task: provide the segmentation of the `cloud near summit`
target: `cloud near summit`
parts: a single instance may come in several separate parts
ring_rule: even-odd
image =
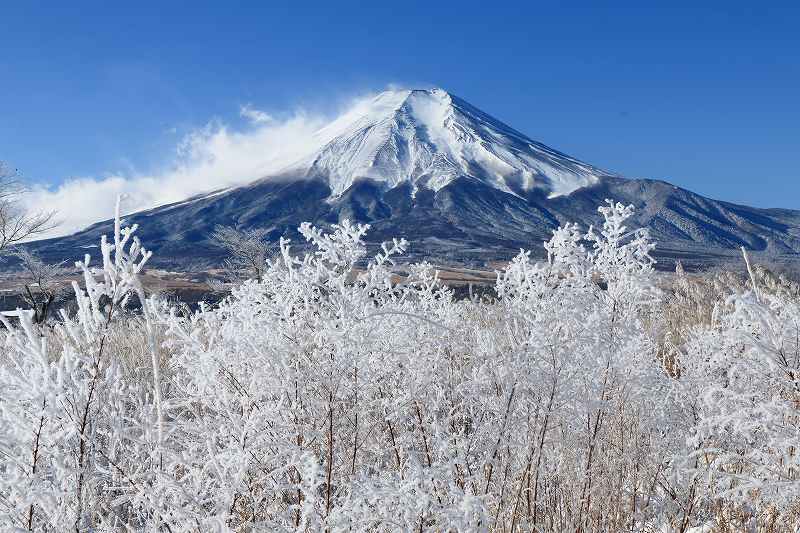
[[[28,207],[35,210],[56,210],[60,225],[46,237],[69,234],[82,229],[95,222],[111,218],[116,195],[125,194],[123,209],[128,213],[183,200],[193,195],[242,184],[277,172],[306,155],[313,147],[313,133],[331,119],[321,114],[312,114],[299,110],[284,119],[279,119],[248,104],[240,107],[239,114],[247,122],[243,125],[233,126],[216,119],[185,136],[175,147],[173,157],[161,170],[148,173],[112,173],[102,177],[71,177],[55,187],[35,186],[25,200]],[[349,109],[363,98],[349,104]]]

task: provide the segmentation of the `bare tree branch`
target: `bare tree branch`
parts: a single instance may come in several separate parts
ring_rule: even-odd
[[[17,171],[0,161],[0,253],[11,245],[24,241],[48,231],[57,225],[54,219],[55,212],[46,210],[36,211],[30,211],[25,209],[22,204],[22,198],[29,190]]]

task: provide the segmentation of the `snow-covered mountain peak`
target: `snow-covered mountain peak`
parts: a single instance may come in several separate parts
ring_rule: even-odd
[[[362,101],[349,111],[315,133],[315,143],[319,148],[299,163],[308,175],[325,177],[335,195],[343,194],[357,179],[368,179],[383,183],[389,188],[410,181],[414,191],[423,186],[437,191],[459,177],[478,180],[500,190],[516,194],[534,189],[538,189],[552,196],[567,194],[577,189],[594,183],[606,173],[536,142],[447,92],[439,88],[427,90],[391,90]]]
[[[415,91],[388,91],[360,102],[348,112],[303,140],[302,155],[285,156],[288,165],[277,173],[262,173],[262,179],[127,216],[129,221],[145,228],[142,237],[171,268],[219,263],[219,248],[210,235],[219,224],[268,231],[271,240],[283,237],[304,241],[296,230],[306,220],[320,227],[343,219],[372,225],[368,241],[374,245],[393,237],[404,237],[415,244],[410,258],[473,266],[510,258],[521,248],[543,251],[540,244],[551,236],[551,231],[568,220],[591,224],[599,222],[597,209],[606,197],[637,206],[635,225],[648,228],[660,244],[659,263],[669,269],[669,258],[680,258],[689,268],[724,264],[743,247],[795,262],[800,250],[800,211],[755,209],[709,199],[657,180],[638,180],[612,176],[536,142],[444,90]],[[114,226],[107,220],[74,235],[38,243],[34,248],[46,261],[56,263],[81,254]],[[373,179],[384,186],[356,187],[344,194],[361,178]],[[416,201],[410,201],[405,192],[416,193]],[[437,194],[424,194],[424,187],[436,190]]]

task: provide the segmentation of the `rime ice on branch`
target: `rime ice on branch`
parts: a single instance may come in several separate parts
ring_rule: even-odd
[[[257,278],[238,285],[220,305],[183,316],[144,294],[139,275],[150,256],[117,215],[113,242],[101,241],[102,268],[91,270],[88,258],[81,263],[84,287],[74,284],[79,309],[53,326],[38,326],[23,312],[19,329],[5,322],[0,370],[0,529],[9,530],[248,531],[252,530],[337,531],[560,531],[685,530],[714,518],[734,527],[767,524],[790,529],[800,493],[798,477],[798,295],[777,283],[759,285],[759,298],[730,278],[695,281],[682,272],[668,291],[656,289],[648,233],[627,228],[634,208],[607,202],[602,229],[563,225],[545,245],[549,260],[536,264],[524,250],[497,274],[495,302],[456,301],[430,265],[399,265],[394,262],[409,246],[403,239],[387,243],[370,259],[363,238],[369,227],[343,222],[327,231],[305,224],[299,230],[312,249],[299,257],[286,239]],[[141,315],[125,310],[132,293],[144,304]],[[719,293],[729,296],[726,304],[706,309]]]

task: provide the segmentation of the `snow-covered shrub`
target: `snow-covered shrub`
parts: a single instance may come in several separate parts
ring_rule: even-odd
[[[739,504],[751,510],[770,507],[780,510],[792,509],[800,500],[800,461],[797,450],[800,440],[800,302],[781,294],[748,292],[731,296],[725,311],[719,312],[709,326],[696,329],[689,341],[682,363],[682,375],[678,385],[691,400],[695,421],[689,432],[692,470],[703,481],[715,498]]]
[[[131,460],[125,447],[128,418],[147,416],[151,408],[123,378],[116,354],[108,352],[106,341],[111,324],[124,310],[130,295],[137,294],[144,301],[138,274],[150,256],[133,235],[137,228],[121,228],[118,215],[113,243],[101,241],[102,269],[91,269],[88,256],[76,265],[83,270],[84,289],[73,283],[78,310],[74,317],[62,312],[62,320],[48,336],[59,341],[51,344],[27,312],[20,314],[20,328],[14,328],[5,318],[4,353],[0,375],[0,506],[0,525],[5,530],[82,530],[97,524],[120,522],[119,507],[115,502],[124,462]]]
[[[527,429],[515,435],[524,451],[516,458],[517,486],[511,490],[524,495],[526,510],[522,517],[508,516],[507,522],[544,530],[577,529],[617,529],[630,527],[651,512],[655,470],[647,468],[646,455],[653,453],[652,439],[659,434],[663,420],[653,416],[665,376],[644,319],[658,302],[658,292],[651,283],[652,261],[648,252],[653,248],[644,231],[629,232],[624,226],[633,208],[610,202],[599,210],[606,220],[601,231],[581,232],[576,225],[562,226],[545,246],[549,256],[547,264],[533,264],[526,252],[519,254],[499,277],[497,287],[500,300],[497,305],[505,331],[499,329],[497,343],[506,343],[505,352],[514,356],[514,364],[507,373],[513,378],[517,419],[511,427]]]
[[[430,265],[404,265],[401,277],[393,263],[408,247],[404,240],[387,243],[371,258],[362,239],[369,227],[342,222],[328,233],[304,223],[300,230],[312,250],[298,257],[285,239],[258,278],[239,284],[221,304],[186,314],[145,295],[138,276],[149,255],[117,218],[114,242],[101,241],[103,268],[95,271],[82,261],[83,287],[74,286],[79,309],[56,324],[40,326],[23,314],[19,328],[6,323],[0,360],[0,528],[4,530],[183,531],[686,531],[709,520],[729,529],[754,522],[789,529],[797,501],[798,299],[791,286],[752,268],[760,290],[744,294],[744,285],[722,277],[700,283],[679,274],[668,292],[656,288],[648,233],[626,228],[634,208],[610,202],[600,209],[604,225],[584,231],[572,223],[558,229],[545,245],[549,260],[536,264],[524,250],[497,275],[496,301],[456,301]],[[139,314],[124,312],[132,294],[143,304]],[[725,304],[708,303],[725,295]]]

